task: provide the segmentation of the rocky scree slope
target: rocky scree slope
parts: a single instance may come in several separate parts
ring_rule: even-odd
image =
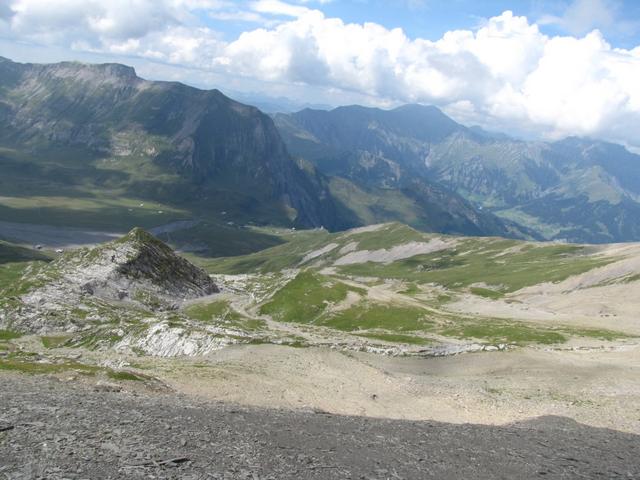
[[[65,478],[190,479],[209,478],[213,480],[256,479],[326,480],[389,478],[453,480],[463,478],[485,479],[506,478],[636,478],[640,475],[638,435],[583,425],[562,417],[546,417],[501,427],[482,425],[379,419],[362,416],[333,415],[325,411],[265,409],[249,408],[227,403],[207,403],[185,396],[96,391],[87,387],[49,379],[3,376],[3,401],[0,422],[0,455],[3,459],[2,474],[11,479],[42,478],[56,480]]]

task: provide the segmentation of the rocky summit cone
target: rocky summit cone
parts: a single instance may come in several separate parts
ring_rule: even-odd
[[[195,266],[185,259],[175,254],[170,247],[140,228],[135,228],[122,238],[74,256],[75,263],[78,267],[78,276],[88,281],[81,284],[81,291],[86,294],[121,300],[128,297],[134,298],[137,291],[143,289],[168,298],[194,298],[211,294],[220,291],[205,271]]]
[[[33,265],[26,270],[21,278],[5,294],[12,299],[0,315],[0,325],[30,332],[83,330],[97,324],[122,321],[124,315],[134,319],[143,317],[151,312],[172,311],[178,309],[183,301],[216,293],[220,290],[206,272],[173,252],[170,247],[140,228],[135,228],[123,237],[108,243],[92,248],[86,248],[66,253],[48,264]]]

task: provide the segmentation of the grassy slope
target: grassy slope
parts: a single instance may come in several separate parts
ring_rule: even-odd
[[[230,217],[239,225],[259,219],[264,222],[277,224],[282,220],[279,205],[257,204],[239,193],[219,191],[203,191],[203,202],[187,202],[182,197],[191,193],[194,187],[176,174],[168,174],[147,157],[140,155],[101,158],[80,149],[48,150],[46,155],[0,146],[0,221],[76,227],[106,231],[127,231],[136,226],[149,228],[181,220],[197,218],[204,223],[183,233],[177,232],[164,238],[177,248],[197,244],[201,256],[242,255],[282,243],[277,237],[227,224]]]
[[[10,288],[15,285],[22,275],[25,269],[31,262],[42,263],[50,260],[50,257],[38,251],[29,249],[15,245],[0,240],[0,292]]]
[[[190,228],[158,235],[159,238],[175,247],[194,251],[194,255],[203,259],[230,256],[239,256],[262,250],[285,243],[280,234],[269,233],[257,228],[249,228],[232,225],[210,222],[203,222]]]
[[[309,252],[322,247],[340,234],[330,234],[324,230],[301,231],[297,232],[280,230],[264,229],[264,233],[279,237],[284,243],[280,245],[244,256],[211,259],[188,257],[212,273],[235,274],[240,273],[275,272],[283,269],[295,267],[305,256]]]
[[[521,251],[510,254],[504,259],[499,256],[506,248],[510,248],[514,242],[505,240],[478,241],[474,239],[463,241],[459,247],[441,252],[415,256],[411,258],[398,261],[388,265],[367,263],[341,267],[340,271],[345,274],[410,280],[425,283],[434,283],[453,289],[464,287],[480,282],[490,285],[495,285],[497,291],[511,292],[524,287],[544,282],[557,282],[572,276],[606,264],[611,259],[597,258],[585,255],[586,247],[571,245],[527,245]],[[483,296],[498,295],[494,290],[484,289],[475,291]]]
[[[0,240],[0,265],[10,263],[22,262],[39,260],[42,261],[46,261],[50,259],[47,255],[38,251],[26,248],[7,242]]]
[[[253,229],[255,233],[275,238],[285,243],[246,256],[215,259],[189,256],[213,273],[245,273],[276,272],[291,268],[301,269],[298,274],[259,305],[259,313],[270,316],[279,321],[327,327],[371,339],[420,345],[450,337],[494,343],[561,343],[574,336],[613,339],[624,335],[605,330],[581,329],[561,325],[553,326],[451,313],[445,305],[461,294],[471,294],[497,301],[506,293],[545,281],[558,281],[612,261],[590,253],[590,248],[576,245],[536,244],[493,238],[464,238],[444,237],[454,245],[441,251],[399,260],[387,264],[371,262],[332,268],[335,261],[347,251],[388,249],[411,242],[432,240],[437,235],[425,234],[394,222],[372,231],[351,231],[333,234],[320,230],[299,232],[279,229]],[[215,301],[190,307],[184,313],[195,321],[251,331],[262,330],[267,326],[262,320],[248,318],[234,309],[228,301]],[[16,278],[31,260],[41,260],[38,252],[6,246],[6,257],[14,261],[6,271],[0,270],[0,281]],[[388,296],[371,295],[371,287],[380,286]],[[258,276],[256,281],[271,282],[270,276]]]
[[[392,247],[414,241],[427,241],[435,237],[399,224],[389,224],[376,231],[332,234],[320,231],[291,233],[286,244],[243,257],[213,260],[205,264],[211,271],[233,273],[261,270],[266,272],[301,266],[303,271],[262,305],[261,312],[281,321],[325,326],[375,339],[419,344],[428,343],[430,337],[437,336],[476,339],[493,343],[561,343],[574,336],[608,339],[621,338],[623,334],[606,330],[582,329],[560,325],[555,327],[450,313],[446,309],[446,303],[461,293],[470,293],[491,300],[498,300],[506,293],[543,282],[556,282],[605,264],[613,260],[590,254],[590,247],[575,245],[526,243],[495,238],[460,238],[454,247],[426,255],[419,255],[387,264],[370,262],[333,268],[332,273],[320,273],[323,268],[331,265],[340,256],[339,249],[356,242],[358,250],[373,250]],[[368,298],[366,289],[360,289],[350,284],[353,278],[368,278],[374,285],[392,279],[398,285],[392,288],[395,302]],[[425,298],[419,285],[432,285],[442,290],[438,296]],[[318,251],[329,244],[335,246],[307,263],[300,264],[309,252]],[[349,291],[357,296],[357,300],[344,308],[335,308],[346,300]],[[472,285],[480,282],[487,287]]]

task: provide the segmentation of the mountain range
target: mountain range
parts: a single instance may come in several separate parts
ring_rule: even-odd
[[[493,213],[507,223],[512,222],[536,239],[598,243],[639,240],[640,233],[640,157],[619,145],[582,138],[569,138],[555,142],[529,142],[460,125],[433,106],[407,105],[390,111],[358,106],[342,107],[329,111],[307,109],[293,114],[277,114],[275,121],[291,153],[310,160],[324,173],[331,176],[348,178],[361,188],[369,190],[413,191],[417,183],[433,185],[458,193],[480,211]]]
[[[132,68],[117,64],[92,65],[74,62],[51,64],[22,64],[0,59],[0,159],[3,176],[0,185],[7,200],[0,207],[0,220],[30,221],[34,223],[57,221],[76,226],[94,226],[95,217],[100,216],[108,229],[117,226],[121,231],[137,225],[152,227],[164,220],[193,218],[237,224],[255,223],[265,225],[320,227],[336,230],[378,221],[403,220],[426,230],[479,235],[512,235],[511,229],[495,216],[478,210],[456,193],[422,181],[408,192],[362,192],[364,202],[371,204],[364,213],[349,198],[334,193],[337,183],[343,188],[360,188],[347,178],[335,178],[318,170],[311,162],[291,157],[272,119],[254,107],[238,103],[216,90],[201,90],[174,82],[154,82],[140,79]],[[77,217],[83,202],[100,202],[100,213],[88,219]],[[139,210],[146,202],[155,202],[153,211],[165,216],[151,221]],[[110,212],[116,223],[107,221]],[[47,199],[33,204],[33,198]]]
[[[333,229],[342,227],[334,204],[318,178],[301,168],[291,159],[271,119],[256,108],[235,102],[216,90],[203,91],[179,83],[146,81],[138,77],[132,68],[116,64],[91,65],[69,62],[48,65],[20,64],[0,59],[0,142],[2,149],[3,192],[19,196],[43,194],[39,188],[28,188],[16,177],[22,174],[32,181],[37,177],[45,180],[42,189],[54,189],[69,196],[94,196],[96,191],[115,190],[122,196],[163,202],[200,215],[227,210],[241,222],[248,218],[309,227],[323,225]]]
[[[180,83],[148,81],[138,77],[133,69],[124,65],[65,62],[53,64],[23,64],[0,58],[0,221],[87,227],[119,232],[137,226],[149,228],[184,220],[197,220],[181,235],[186,248],[199,249],[208,242],[207,255],[244,253],[275,244],[275,239],[257,232],[221,233],[250,223],[288,227],[324,227],[332,231],[380,222],[399,221],[425,231],[581,242],[632,241],[640,237],[640,157],[617,145],[586,139],[571,138],[556,142],[528,142],[458,124],[434,106],[408,105],[389,111],[352,105],[328,111],[308,109],[295,113],[267,115],[256,108],[232,100],[217,90],[200,90]],[[224,239],[214,245],[239,245],[240,251],[210,246],[214,236]],[[226,241],[226,237],[251,239],[243,243]]]

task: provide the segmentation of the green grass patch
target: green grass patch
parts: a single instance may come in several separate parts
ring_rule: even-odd
[[[0,341],[6,341],[16,339],[22,337],[23,335],[22,333],[10,330],[8,330],[0,329]]]
[[[488,321],[481,323],[471,323],[458,325],[444,329],[439,332],[441,335],[467,339],[475,339],[494,344],[504,343],[521,345],[530,344],[552,344],[565,343],[568,339],[562,332],[545,328],[511,323],[511,324]]]
[[[420,218],[416,203],[398,190],[381,188],[375,189],[365,189],[342,177],[331,177],[329,187],[331,194],[350,211],[351,216],[361,224],[367,225],[399,220],[407,223],[420,224]]]
[[[628,338],[634,338],[633,336],[620,332],[604,329],[588,329],[570,328],[565,329],[567,334],[583,337],[592,338],[603,340],[610,341]]]
[[[352,332],[360,330],[381,329],[393,332],[422,331],[431,331],[434,327],[434,323],[428,319],[425,310],[413,307],[394,305],[361,303],[343,311],[325,317],[317,323],[340,330]]]
[[[46,263],[37,261],[20,264],[6,264],[0,267],[0,280],[8,280],[6,284],[4,281],[0,284],[0,296],[5,298],[21,296],[54,280],[59,278],[60,273],[55,266],[55,262]]]
[[[0,265],[0,291],[6,290],[21,278],[28,264],[24,263],[5,263]]]
[[[496,300],[503,297],[502,293],[497,291],[485,288],[479,287],[471,287],[470,292],[474,295]]]
[[[258,330],[266,328],[266,323],[262,320],[249,318],[242,315],[231,307],[230,302],[223,300],[209,303],[201,303],[190,306],[185,311],[186,315],[195,320],[208,324],[222,324],[247,330]]]
[[[107,376],[112,379],[119,381],[144,381],[144,378],[134,373],[126,371],[121,371],[107,370]]]
[[[496,239],[468,239],[460,242],[456,248],[424,255],[420,255],[388,264],[369,263],[344,266],[339,268],[341,273],[358,276],[372,276],[384,278],[400,279],[422,283],[436,283],[451,289],[465,288],[475,283],[483,283],[503,286],[505,293],[515,291],[524,287],[545,282],[559,282],[569,277],[610,263],[616,259],[588,255],[584,246],[557,244],[551,245],[532,245],[507,255],[501,255],[506,249],[518,244],[516,241]]]
[[[73,347],[81,347],[89,349],[97,349],[101,347],[109,347],[122,340],[123,336],[116,329],[107,327],[90,330],[68,340],[68,346]],[[138,325],[129,325],[125,326],[127,334],[140,333],[144,331],[148,326],[144,324]]]
[[[125,371],[117,371],[96,366],[84,364],[73,361],[66,361],[59,363],[54,363],[36,362],[31,358],[36,354],[24,354],[18,355],[10,354],[9,358],[0,358],[0,370],[17,372],[27,374],[55,374],[67,372],[73,372],[91,376],[102,374],[114,380],[121,381],[145,381],[148,377],[131,372]]]
[[[418,242],[427,241],[429,236],[410,227],[400,223],[394,222],[388,224],[373,232],[367,232],[352,234],[348,236],[348,240],[358,242],[358,250],[371,250],[388,249],[394,246],[401,245],[414,241]]]
[[[0,370],[12,371],[29,374],[51,374],[60,373],[68,371],[73,371],[89,375],[95,375],[101,368],[82,364],[75,362],[53,363],[40,363],[31,361],[27,358],[14,358],[0,359]]]
[[[403,290],[399,292],[400,294],[409,295],[415,295],[421,293],[421,291],[417,284],[413,283],[409,283],[404,290]]]
[[[388,333],[363,333],[356,336],[372,339],[381,340],[387,342],[403,344],[420,345],[428,345],[432,343],[431,339],[427,339],[419,336],[411,335],[398,334]]]
[[[300,273],[280,290],[274,294],[270,301],[262,306],[260,310],[261,314],[271,315],[274,319],[285,322],[306,323],[314,323],[325,311],[329,305],[338,303],[345,299],[350,290],[365,293],[360,289],[356,289],[338,281],[323,276],[315,272],[305,271]]]
[[[48,349],[58,348],[64,346],[70,338],[69,334],[62,336],[41,336],[41,341],[43,346]]]

